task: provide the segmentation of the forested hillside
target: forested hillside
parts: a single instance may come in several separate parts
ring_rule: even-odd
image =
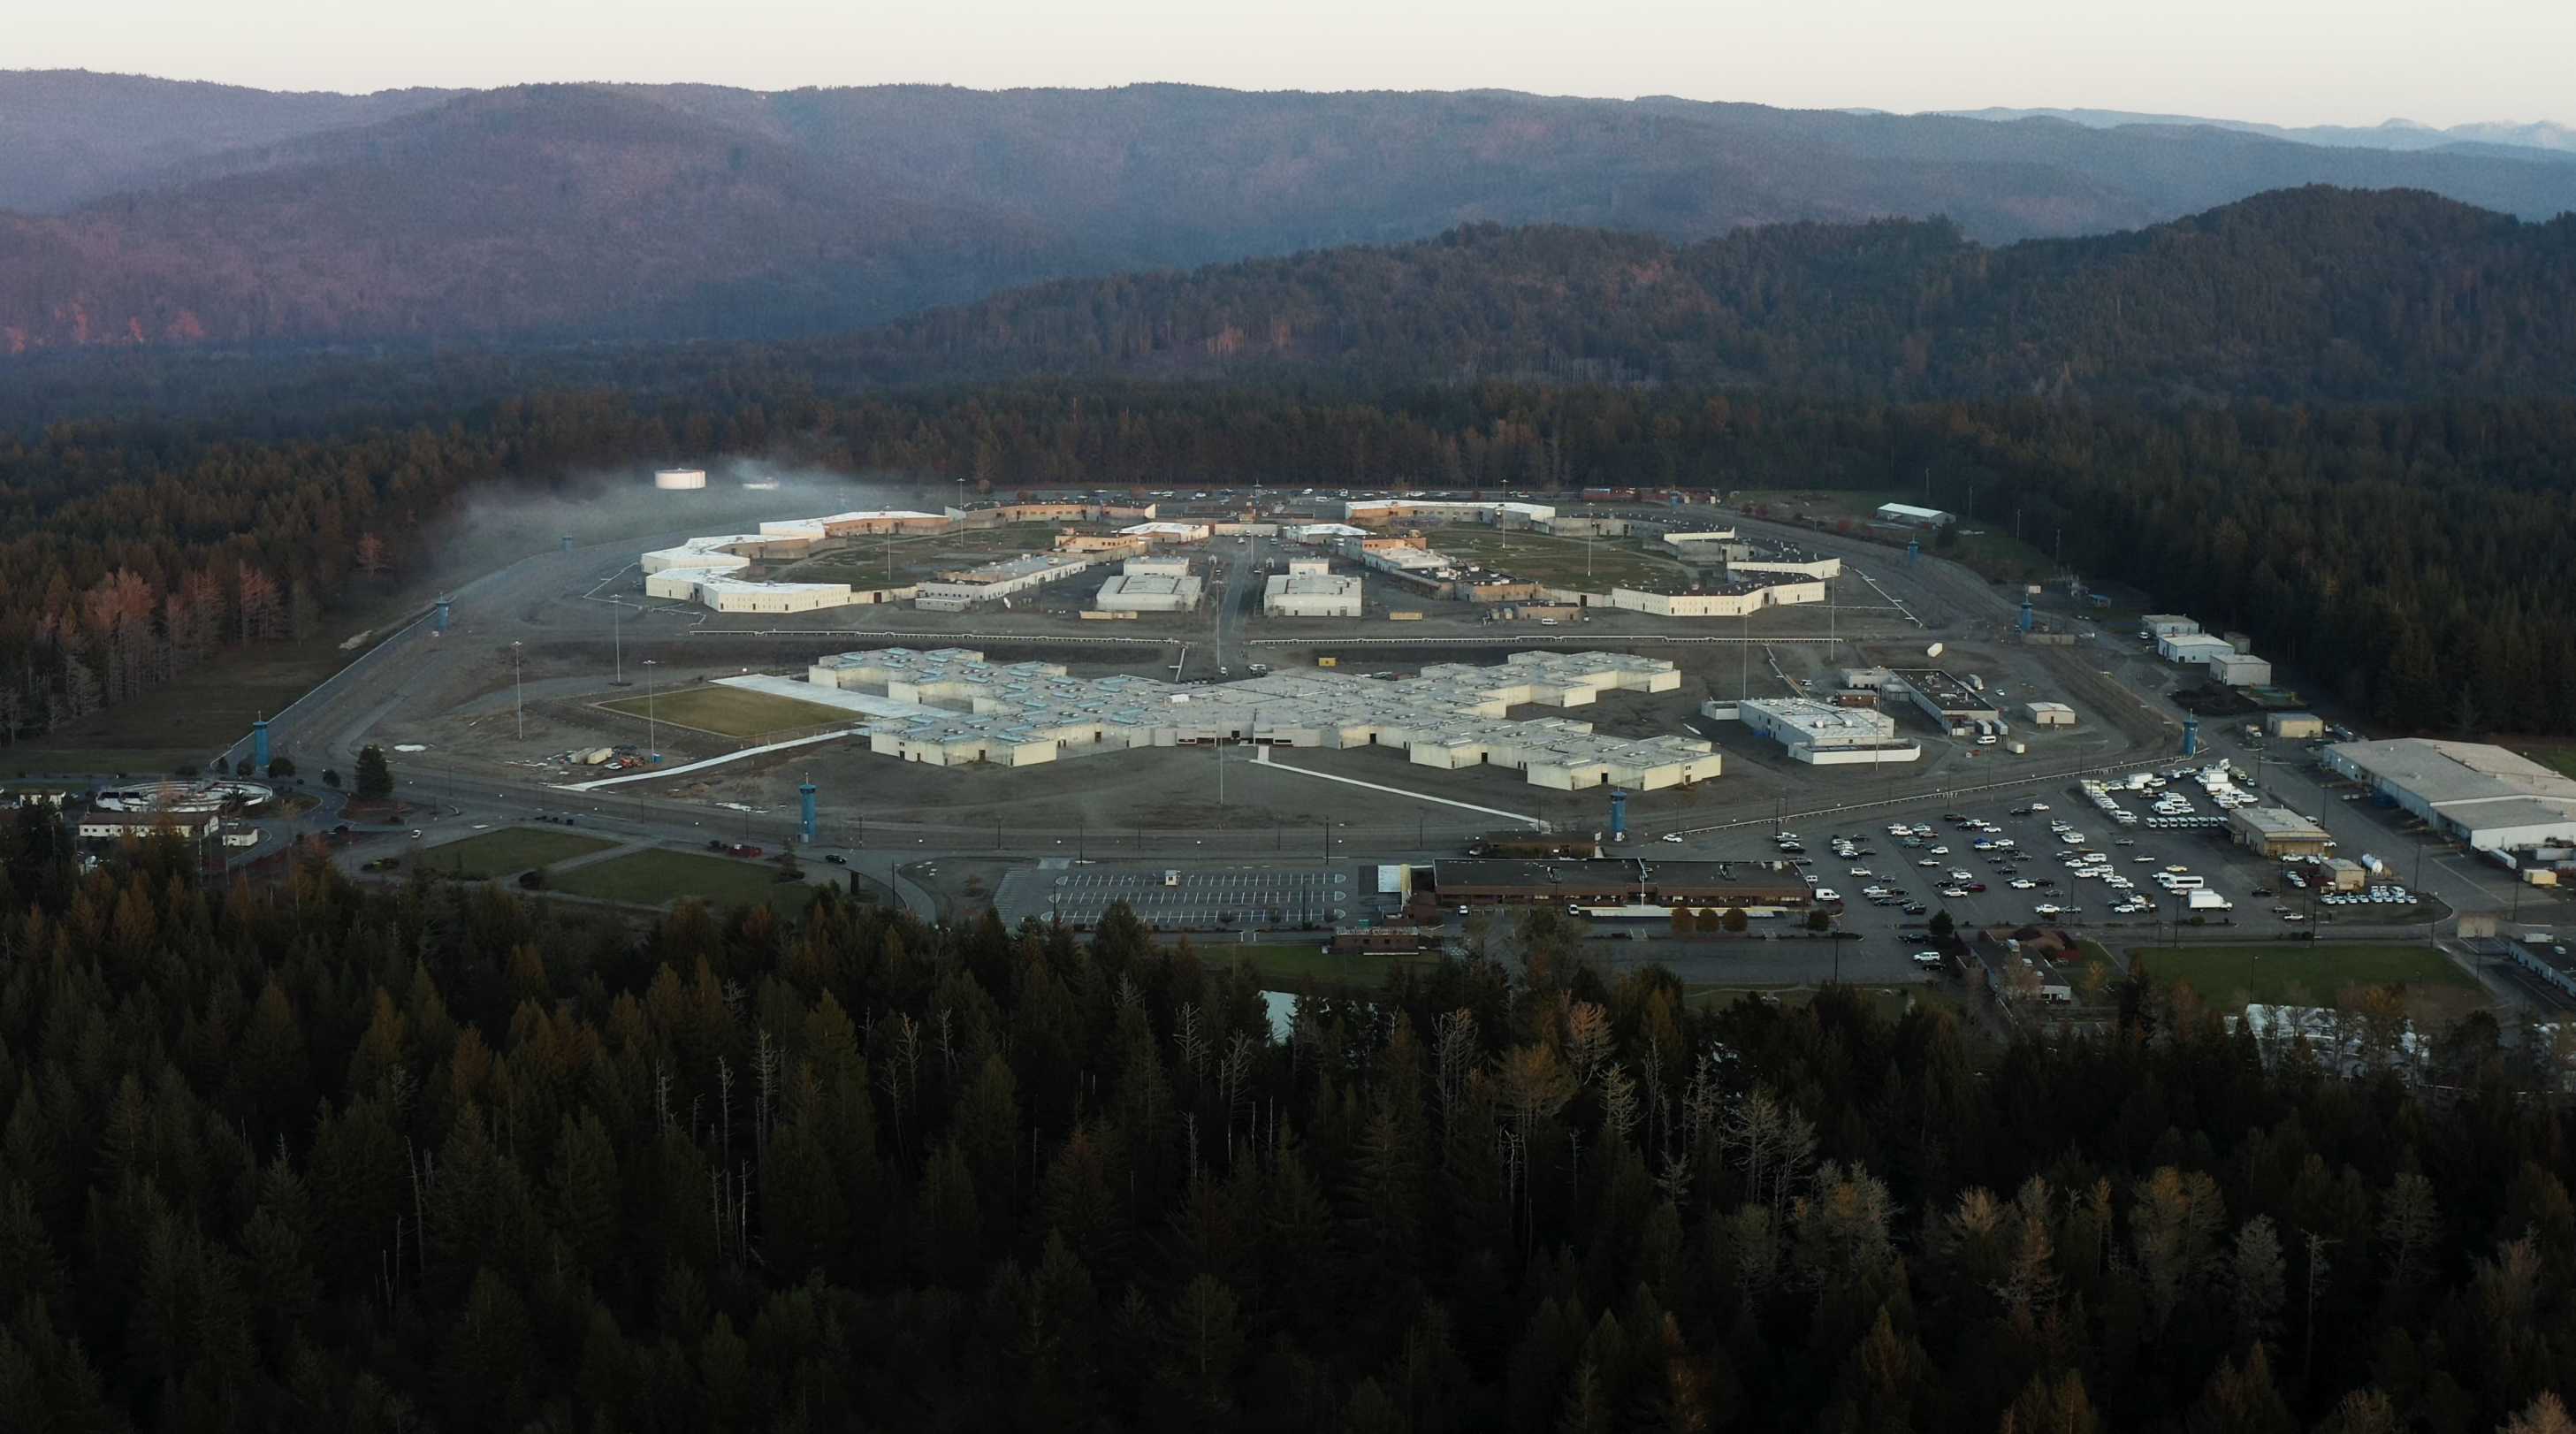
[[[1469,227],[1414,245],[1338,249],[1178,273],[1134,274],[1037,286],[811,346],[818,361],[847,363],[886,382],[922,372],[1121,371],[1161,377],[1288,371],[1382,382],[1540,376],[1563,380],[1659,380],[1892,398],[2033,393],[2072,398],[2381,400],[2456,394],[2561,393],[2576,383],[2576,217],[2531,225],[2419,193],[2307,189],[2275,193],[2135,233],[1984,248],[1943,222],[1771,226],[1678,247],[1649,235],[1588,229]]]
[[[1381,1002],[1305,999],[1278,1040],[1251,977],[1148,942],[1122,908],[1087,942],[1059,928],[933,927],[826,896],[798,928],[686,906],[646,930],[459,885],[361,894],[318,864],[271,892],[197,890],[181,845],[153,843],[80,879],[42,809],[0,826],[0,1400],[15,1429],[746,1429],[1091,1429],[2106,1431],[2486,1431],[2576,1380],[2576,1236],[2567,1121],[2554,1054],[2482,1018],[2401,1059],[2393,1021],[2367,1023],[2350,1077],[2303,1044],[2268,1048],[2137,982],[2107,1038],[2018,1046],[1983,1064],[1940,1006],[1882,1016],[1866,993],[1830,987],[1807,1006],[1692,1010],[1660,969],[1604,980],[1550,913],[1532,914],[1508,940],[1522,975],[1480,958],[1400,976]]]
[[[0,74],[0,350],[413,340],[697,339],[827,332],[1036,280],[1424,239],[1465,223],[1590,225],[1689,245],[1748,226],[1942,216],[1985,244],[2132,230],[2285,187],[2412,188],[2536,221],[2576,208],[2576,165],[2516,158],[2321,147],[2206,126],[2088,128],[2059,121],[1853,114],[1652,98],[1619,101],[1506,93],[1247,93],[1180,85],[986,92],[925,85],[759,92],[710,86],[533,85],[478,92],[285,96],[116,75]]]

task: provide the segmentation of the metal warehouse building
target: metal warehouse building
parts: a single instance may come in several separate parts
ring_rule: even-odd
[[[2323,856],[2336,843],[2321,826],[2294,812],[2280,807],[2239,808],[2228,814],[2228,824],[2237,841],[2264,857]]]
[[[1805,699],[1747,699],[1729,704],[1714,702],[1703,705],[1703,715],[1718,717],[1729,715],[1716,709],[1727,707],[1750,729],[1782,743],[1794,760],[1813,765],[1851,765],[1912,762],[1922,755],[1918,745],[1898,738],[1894,719],[1875,711],[1851,708]]]
[[[2519,754],[2494,745],[2418,739],[2337,744],[2326,749],[2322,758],[2328,769],[2363,782],[2422,819],[2444,835],[2473,847],[2495,850],[2576,842],[2576,782]]]

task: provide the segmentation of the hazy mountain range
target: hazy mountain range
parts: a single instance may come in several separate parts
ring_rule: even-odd
[[[478,92],[297,95],[74,72],[0,72],[0,350],[105,344],[432,338],[690,337],[814,332],[868,323],[1034,281],[1411,240],[1477,221],[1621,228],[1685,244],[1754,224],[1944,215],[1981,243],[2133,230],[2270,190],[2310,184],[2422,190],[2531,220],[2576,208],[2576,166],[2490,153],[2320,145],[2220,126],[1870,115],[1668,100],[1551,99],[1506,92],[1257,94],[1179,86],[983,92],[930,86],[761,93],[709,86],[540,86]]]
[[[2054,119],[2099,129],[2131,127],[2212,127],[2259,134],[2310,145],[2406,151],[2433,151],[2518,158],[2576,161],[2576,129],[2553,122],[2514,123],[2482,122],[2439,128],[2394,118],[2376,126],[2321,126],[2287,127],[2247,121],[2094,109],[2017,109],[1996,107],[1944,112],[1961,117],[2007,122],[2039,118]]]

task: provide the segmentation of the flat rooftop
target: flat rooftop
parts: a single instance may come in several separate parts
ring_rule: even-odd
[[[1095,751],[1216,741],[1327,748],[1381,747],[1404,752],[1415,766],[1498,766],[1522,772],[1535,784],[1661,786],[1718,775],[1720,761],[1707,741],[1685,736],[1613,737],[1571,717],[1511,718],[1511,708],[1535,705],[1567,709],[1590,705],[1603,690],[1662,692],[1678,688],[1681,674],[1667,661],[1622,653],[1524,651],[1498,665],[1432,664],[1410,678],[1379,680],[1327,669],[1292,669],[1242,681],[1182,686],[1144,677],[1074,678],[1055,663],[989,663],[977,650],[889,648],[819,658],[808,670],[811,687],[877,692],[936,714],[871,724],[874,750],[910,760],[1031,762]]]
[[[2281,840],[2330,841],[2331,837],[2322,827],[2297,813],[2281,807],[2239,808],[2230,815],[2230,820],[2247,829],[2269,838]]]

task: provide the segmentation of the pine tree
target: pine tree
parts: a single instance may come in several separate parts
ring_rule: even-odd
[[[361,748],[356,764],[354,792],[359,798],[370,800],[390,799],[394,792],[394,782],[384,751],[374,743]]]
[[[475,1271],[463,1304],[463,1312],[446,1340],[438,1371],[447,1407],[461,1429],[515,1429],[524,1416],[529,1400],[528,1380],[537,1371],[532,1357],[530,1324],[523,1300],[496,1273],[486,1268]]]
[[[587,1110],[563,1117],[546,1179],[545,1203],[549,1224],[593,1280],[605,1280],[618,1254],[622,1192],[615,1149],[606,1127]]]

